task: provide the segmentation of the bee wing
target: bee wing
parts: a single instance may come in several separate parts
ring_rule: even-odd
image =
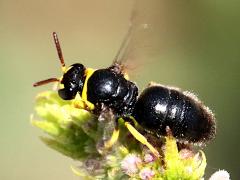
[[[143,1],[135,1],[133,9],[130,18],[129,23],[129,27],[127,32],[113,61],[113,65],[116,64],[121,65],[123,71],[136,69],[136,65],[144,64],[143,62],[147,60],[149,64],[149,57],[153,55],[157,52],[156,47],[158,47],[156,43],[156,31],[158,30],[156,27],[157,22],[157,18],[158,17],[154,16],[157,10],[153,8],[159,2],[155,0],[150,1],[154,3],[149,4]]]
[[[132,23],[130,22],[129,28],[127,34],[126,34],[122,43],[113,61],[113,64],[123,64],[123,61],[126,60],[126,55],[129,54],[129,46],[130,48],[129,44],[131,37],[133,29]]]

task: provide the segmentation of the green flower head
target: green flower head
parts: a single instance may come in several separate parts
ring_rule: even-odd
[[[34,125],[42,130],[49,135],[40,139],[51,148],[79,162],[78,168],[72,167],[73,172],[84,179],[154,179],[171,180],[178,179],[195,180],[203,178],[206,165],[206,158],[203,151],[196,152],[188,148],[179,148],[175,139],[171,136],[167,136],[159,140],[161,145],[155,147],[159,153],[159,157],[157,157],[144,145],[143,145],[131,135],[124,125],[124,121],[120,120],[119,125],[120,134],[116,142],[109,148],[104,148],[104,142],[110,138],[114,130],[114,123],[110,120],[100,120],[92,113],[83,109],[76,107],[74,101],[82,99],[77,99],[69,101],[62,100],[55,91],[48,91],[39,94],[36,99],[36,104],[35,108],[37,117],[41,120],[35,120],[35,115],[30,122]],[[157,141],[150,135],[146,134],[149,142]]]

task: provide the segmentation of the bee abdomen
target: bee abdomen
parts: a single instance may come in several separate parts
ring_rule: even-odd
[[[215,133],[215,122],[214,118],[212,114],[198,99],[176,89],[166,87],[158,85],[154,85],[145,89],[138,99],[134,111],[134,116],[137,121],[142,127],[151,132],[157,135],[166,135],[166,128],[167,126],[172,130],[173,136],[180,140],[185,140],[193,142],[203,142],[212,139]]]

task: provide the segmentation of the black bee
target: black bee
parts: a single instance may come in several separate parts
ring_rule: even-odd
[[[125,120],[125,125],[134,137],[149,148],[156,156],[159,156],[158,151],[148,142],[146,138],[137,131],[130,122],[135,120],[145,131],[154,135],[157,137],[166,135],[166,128],[170,128],[171,131],[174,137],[181,141],[187,141],[195,143],[203,143],[212,139],[215,134],[215,120],[213,115],[210,110],[201,103],[193,94],[186,92],[182,92],[175,88],[171,88],[164,86],[153,84],[145,89],[138,98],[138,89],[135,83],[129,80],[127,75],[124,70],[124,66],[117,60],[122,49],[128,38],[125,39],[112,65],[107,68],[95,70],[88,68],[81,64],[73,64],[67,69],[66,69],[59,41],[58,40],[57,35],[54,31],[53,35],[59,58],[62,65],[63,73],[63,77],[59,79],[57,78],[52,78],[38,82],[34,84],[35,87],[41,85],[51,82],[59,82],[60,86],[58,93],[61,98],[65,100],[73,100],[79,93],[84,103],[78,106],[89,110],[99,116],[107,111],[111,111],[113,113],[116,123],[116,127],[111,138],[104,145],[108,148],[114,144],[118,137],[119,133],[117,126],[118,119],[121,118]],[[128,32],[127,38],[130,34]]]

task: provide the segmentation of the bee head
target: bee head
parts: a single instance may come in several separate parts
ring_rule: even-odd
[[[57,78],[51,78],[36,82],[32,85],[35,87],[47,84],[53,82],[59,82],[61,86],[59,87],[61,87],[58,91],[59,96],[63,99],[65,100],[69,100],[74,99],[77,93],[78,92],[82,92],[83,87],[85,79],[85,73],[86,67],[85,69],[84,65],[78,63],[71,65],[66,71],[66,68],[62,52],[59,40],[57,35],[56,32],[53,32],[53,36],[54,42],[56,46],[57,52],[62,69],[63,73],[63,75],[61,79]]]
[[[83,87],[85,79],[85,73],[86,67],[85,69],[84,65],[80,64],[77,63],[70,66],[70,68],[64,74],[62,79],[59,83],[63,85],[63,88],[58,90],[58,93],[61,98],[65,100],[69,100],[74,99],[77,93],[78,92],[82,92]]]

